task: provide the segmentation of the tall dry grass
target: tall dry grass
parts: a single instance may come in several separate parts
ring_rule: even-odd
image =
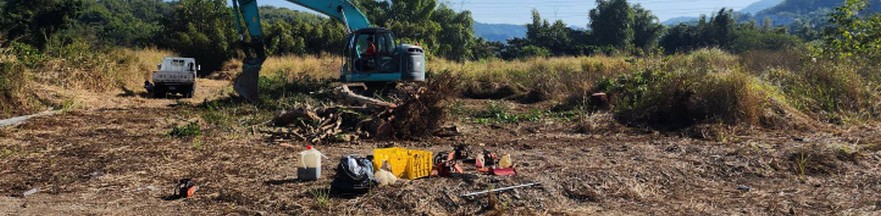
[[[0,119],[33,111],[39,108],[38,104],[29,96],[27,92],[29,82],[29,72],[23,63],[19,61],[16,55],[8,48],[0,48]]]
[[[772,127],[790,127],[808,124],[810,120],[836,123],[861,122],[878,118],[879,102],[879,80],[870,76],[876,69],[839,62],[818,63],[805,60],[804,50],[757,51],[734,55],[718,49],[703,49],[686,54],[637,58],[596,56],[590,57],[563,57],[520,59],[508,61],[495,59],[461,62],[436,59],[426,63],[429,73],[448,72],[461,79],[461,96],[474,98],[513,99],[522,102],[549,101],[574,105],[569,107],[585,106],[590,93],[605,92],[611,95],[616,118],[636,124],[661,124],[686,126],[699,123],[714,123],[739,124]],[[335,79],[339,73],[342,58],[326,56],[322,58],[311,56],[285,56],[269,58],[264,65],[263,77],[278,77],[292,82],[304,77]]]
[[[498,60],[459,62],[436,60],[428,63],[429,71],[451,71],[462,75],[465,80],[464,96],[482,98],[517,98],[512,96],[526,92],[539,92],[543,100],[553,100],[584,106],[591,92],[605,92],[612,95],[616,117],[630,123],[686,126],[697,123],[716,123],[741,124],[774,127],[800,127],[816,120],[833,123],[862,122],[878,118],[879,102],[878,82],[870,76],[871,68],[839,62],[817,62],[805,61],[804,50],[758,51],[735,55],[716,49],[703,49],[686,54],[641,58],[605,57],[561,57],[506,61]]]
[[[309,55],[299,56],[295,55],[275,56],[268,57],[263,63],[260,75],[266,78],[276,78],[284,80],[297,80],[301,78],[318,79],[338,79],[343,61],[342,57],[325,54],[320,56]],[[243,64],[242,59],[232,59],[225,62],[221,68],[221,70],[211,74],[210,78],[232,80],[242,70]]]
[[[156,66],[164,56],[173,56],[173,52],[152,48],[148,48],[139,50],[123,49],[96,50],[83,43],[76,42],[66,46],[50,49],[49,54],[50,58],[33,71],[34,80],[41,83],[57,86],[72,90],[82,90],[98,92],[105,92],[121,88],[132,89],[141,87],[144,81],[149,78],[148,74],[152,71],[156,70]]]
[[[627,58],[597,56],[599,57],[571,57],[535,58],[507,61],[495,59],[480,61],[474,61],[458,62],[442,60],[437,60],[427,63],[428,71],[449,71],[464,78],[464,92],[467,96],[481,98],[499,98],[532,92],[540,100],[550,100],[561,99],[574,92],[586,92],[593,88],[596,81],[604,77],[615,76],[628,72],[632,69],[633,65]]]
[[[51,47],[44,53],[40,53],[35,50],[29,50],[18,47],[19,51],[13,51],[17,48],[6,48],[0,49],[0,116],[5,117],[33,112],[48,106],[65,106],[64,102],[71,98],[59,98],[85,91],[102,93],[122,89],[127,90],[140,89],[149,72],[155,70],[156,66],[164,56],[173,56],[172,52],[151,48],[137,50],[129,49],[96,49],[83,42],[76,42],[61,46]],[[39,93],[48,88],[66,93],[58,94],[52,93],[51,98],[45,98]]]

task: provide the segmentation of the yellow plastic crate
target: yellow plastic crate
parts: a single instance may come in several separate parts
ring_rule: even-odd
[[[433,167],[432,156],[433,153],[429,151],[413,150],[409,150],[408,153],[409,157],[408,158],[407,166],[405,169],[405,177],[409,179],[415,179],[429,176]]]
[[[373,155],[374,157],[373,163],[375,168],[377,169],[381,168],[383,161],[387,161],[391,170],[392,174],[400,178],[414,179],[429,176],[432,168],[432,152],[417,150],[409,150],[398,147],[388,148],[374,149]]]
[[[386,148],[374,149],[373,154],[373,162],[374,168],[378,170],[382,167],[383,161],[387,161],[389,165],[391,171],[394,175],[398,177],[402,177],[404,173],[405,169],[407,165],[407,150],[403,148],[397,147],[393,147],[391,148]]]

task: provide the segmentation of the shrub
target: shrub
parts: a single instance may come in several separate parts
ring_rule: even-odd
[[[641,71],[599,81],[595,91],[602,91],[611,94],[615,114],[618,119],[631,124],[651,126],[663,129],[675,129],[690,126],[697,123],[712,123],[721,122],[732,124],[759,125],[767,110],[774,106],[785,106],[785,100],[776,88],[731,65],[735,65],[735,58],[723,53],[704,52],[685,56],[677,56],[676,59],[646,64]],[[689,67],[670,67],[676,65],[692,65]],[[768,103],[773,98],[780,103]]]
[[[834,123],[843,123],[847,120],[865,120],[878,117],[878,104],[874,103],[879,100],[878,92],[872,91],[872,84],[864,79],[858,72],[857,66],[831,61],[826,62],[807,63],[800,67],[798,73],[782,69],[774,70],[769,74],[769,79],[779,84],[784,92],[793,99],[793,105],[800,110],[816,114],[827,121]]]
[[[30,102],[29,104],[25,92],[28,80],[27,75],[27,70],[25,66],[15,61],[15,59],[6,59],[7,57],[3,57],[0,60],[0,119],[24,113],[32,108]]]

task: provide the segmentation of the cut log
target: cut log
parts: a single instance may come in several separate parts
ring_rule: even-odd
[[[363,104],[369,107],[381,108],[385,108],[387,109],[392,108],[396,108],[397,106],[396,104],[383,101],[377,99],[371,98],[365,96],[359,95],[350,90],[347,85],[342,85],[336,88],[334,92],[339,97],[347,104]]]
[[[609,98],[606,93],[605,93],[599,92],[601,93],[595,93],[590,96],[589,101],[589,105],[598,109],[606,110],[610,108],[610,102]]]
[[[273,119],[273,124],[277,126],[286,126],[296,122],[301,119],[305,119],[311,121],[318,121],[322,119],[313,111],[305,109],[296,109],[298,110],[287,111],[283,112],[279,115]]]

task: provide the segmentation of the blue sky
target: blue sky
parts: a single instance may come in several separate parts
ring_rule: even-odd
[[[567,25],[586,26],[588,22],[588,13],[595,5],[595,0],[463,0],[439,0],[457,10],[470,10],[475,20],[484,23],[526,24],[531,21],[531,12],[533,8],[538,9],[543,18],[551,20],[562,19]],[[697,16],[701,14],[709,14],[723,7],[739,10],[759,0],[630,0],[631,3],[638,3],[651,10],[661,21],[680,16]],[[258,4],[285,7],[297,10],[308,10],[284,0],[258,0]]]

